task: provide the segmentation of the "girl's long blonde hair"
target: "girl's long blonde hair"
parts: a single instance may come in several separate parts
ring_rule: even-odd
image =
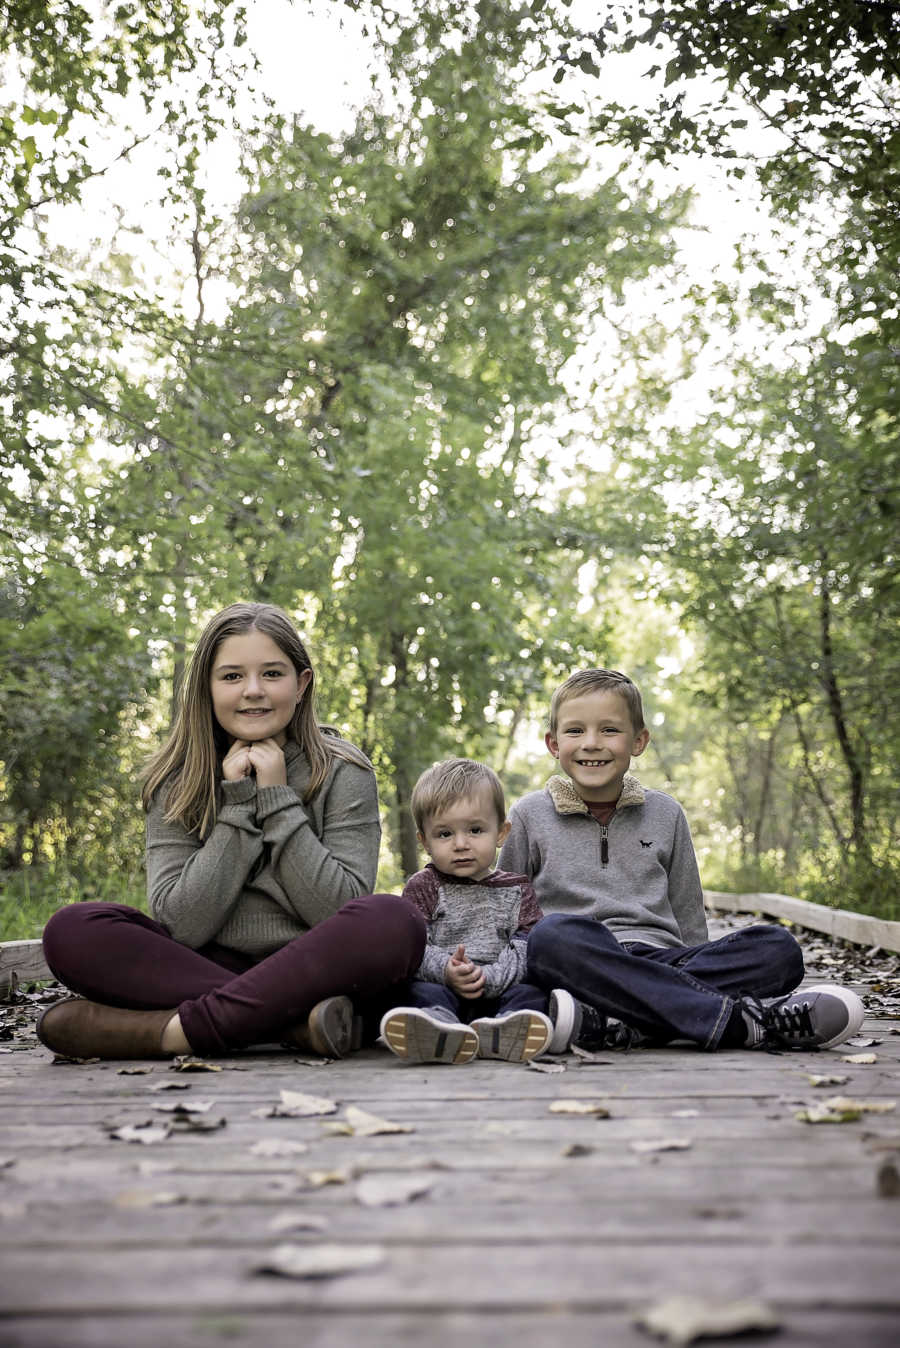
[[[271,604],[238,602],[214,615],[201,635],[182,684],[173,726],[165,744],[148,762],[143,772],[142,803],[147,811],[158,789],[167,786],[165,819],[181,821],[188,830],[206,838],[216,821],[222,761],[230,746],[230,739],[215,719],[210,689],[211,672],[217,652],[224,639],[257,630],[272,639],[290,660],[298,675],[310,670],[311,680],[286,730],[287,738],[294,740],[305,753],[310,767],[310,780],[303,799],[306,804],[321,787],[335,756],[371,768],[365,756],[331,729],[318,724],[315,706],[315,674],[308,652],[285,611]]]

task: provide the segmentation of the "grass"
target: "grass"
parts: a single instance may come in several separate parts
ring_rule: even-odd
[[[8,878],[0,897],[0,941],[22,940],[39,938],[48,919],[55,911],[66,904],[87,900],[102,900],[120,902],[147,911],[144,875],[108,873],[98,877],[79,875],[65,867],[25,867]]]

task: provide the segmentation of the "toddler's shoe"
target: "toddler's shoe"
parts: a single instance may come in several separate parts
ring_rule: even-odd
[[[860,997],[850,990],[837,985],[815,985],[778,998],[766,999],[741,998],[740,1005],[747,1029],[747,1048],[814,1049],[833,1047],[851,1037],[859,1030],[866,1012]]]
[[[473,1059],[478,1051],[479,1039],[474,1029],[459,1022],[450,1011],[439,1007],[422,1008],[398,1007],[385,1014],[380,1023],[380,1034],[388,1048],[397,1056],[410,1063],[430,1063],[463,1064]]]
[[[471,1029],[476,1032],[478,1040],[478,1054],[480,1058],[498,1059],[514,1062],[530,1061],[547,1051],[553,1037],[554,1027],[549,1017],[539,1011],[522,1010],[491,1018],[478,1018],[471,1023]]]

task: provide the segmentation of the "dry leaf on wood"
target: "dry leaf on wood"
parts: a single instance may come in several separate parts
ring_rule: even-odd
[[[360,1136],[372,1136],[384,1134],[407,1134],[415,1131],[411,1125],[397,1123],[386,1120],[351,1105],[346,1108],[344,1118],[353,1135]]]
[[[570,1051],[577,1059],[586,1064],[612,1065],[612,1060],[604,1058],[600,1054],[583,1049],[575,1045],[572,1045]]]
[[[152,1073],[153,1068],[145,1066],[128,1066],[117,1069],[117,1075],[143,1075]]]
[[[843,1055],[841,1060],[848,1063],[856,1065],[871,1065],[877,1062],[877,1055],[873,1053],[858,1053],[860,1054]]]
[[[275,1138],[259,1140],[249,1148],[251,1154],[261,1157],[273,1158],[290,1156],[304,1153],[308,1151],[308,1145],[303,1142]]]
[[[577,1158],[586,1156],[592,1154],[594,1148],[578,1143],[568,1144],[562,1151],[561,1156],[568,1158]]]
[[[291,1231],[302,1230],[322,1231],[327,1228],[328,1223],[326,1219],[320,1215],[286,1211],[275,1215],[268,1224],[270,1231],[274,1234],[283,1234]]]
[[[693,1144],[692,1139],[663,1139],[634,1140],[629,1143],[630,1149],[639,1154],[646,1154],[666,1151],[690,1149]]]
[[[224,1069],[219,1065],[188,1055],[181,1055],[176,1057],[170,1065],[169,1070],[179,1072],[220,1072]]]
[[[564,1063],[556,1061],[548,1061],[531,1059],[527,1064],[528,1069],[547,1074],[555,1074],[567,1071]]]
[[[398,1206],[412,1201],[428,1193],[433,1186],[434,1180],[431,1176],[410,1174],[394,1174],[367,1175],[358,1181],[355,1192],[355,1197],[360,1204],[366,1207],[375,1207]]]
[[[192,1084],[185,1081],[168,1079],[163,1079],[147,1085],[147,1090],[151,1092],[186,1091],[192,1089]]]
[[[794,1116],[800,1121],[812,1124],[838,1124],[858,1121],[866,1113],[886,1113],[894,1110],[896,1101],[871,1101],[857,1100],[847,1097],[831,1097],[820,1104],[797,1112]]]
[[[761,1302],[745,1299],[727,1302],[677,1294],[650,1307],[635,1317],[635,1323],[641,1328],[676,1345],[685,1345],[704,1337],[724,1337],[777,1329],[780,1324],[771,1308]]]
[[[306,1245],[282,1244],[271,1250],[262,1263],[256,1266],[254,1272],[299,1278],[318,1278],[331,1277],[375,1268],[384,1262],[386,1257],[385,1250],[379,1246],[343,1246],[334,1244]]]
[[[161,1142],[170,1136],[172,1127],[167,1123],[159,1124],[154,1121],[147,1121],[143,1123],[113,1127],[106,1125],[109,1137],[113,1139],[149,1145]]]
[[[153,1104],[152,1108],[157,1111],[172,1113],[199,1114],[207,1113],[213,1106],[214,1101],[201,1101],[197,1100],[185,1101],[179,1100],[177,1101],[161,1101]]]
[[[817,1088],[832,1086],[837,1086],[846,1084],[849,1079],[848,1075],[823,1074],[808,1074],[808,1079],[811,1085]]]
[[[51,1061],[51,1065],[56,1066],[63,1066],[70,1065],[74,1066],[83,1065],[89,1065],[98,1063],[102,1060],[96,1057],[82,1058],[69,1056],[55,1053]]]
[[[339,1106],[336,1101],[283,1089],[280,1093],[281,1100],[280,1104],[251,1111],[254,1117],[313,1117],[334,1114]]]
[[[316,1188],[324,1187],[328,1185],[340,1185],[348,1183],[357,1175],[352,1169],[335,1169],[327,1171],[317,1170],[305,1172],[298,1171],[298,1175],[307,1183],[309,1187]]]
[[[181,1204],[187,1200],[185,1196],[172,1191],[142,1190],[124,1190],[115,1196],[114,1203],[116,1207],[127,1209],[141,1209]]]
[[[610,1114],[607,1107],[597,1102],[578,1099],[558,1099],[550,1104],[548,1112],[584,1116],[590,1115],[599,1118],[609,1118]]]
[[[186,1133],[191,1132],[206,1133],[216,1131],[227,1126],[227,1121],[224,1117],[210,1118],[192,1115],[187,1113],[176,1112],[171,1117],[171,1127],[173,1132]]]

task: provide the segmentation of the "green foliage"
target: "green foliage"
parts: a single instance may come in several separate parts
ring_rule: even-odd
[[[26,865],[11,876],[0,893],[0,941],[39,939],[47,920],[61,907],[74,902],[94,900],[124,903],[146,912],[146,892],[143,874],[134,870],[108,871],[99,856],[95,856],[91,864],[76,871],[65,865]]]

